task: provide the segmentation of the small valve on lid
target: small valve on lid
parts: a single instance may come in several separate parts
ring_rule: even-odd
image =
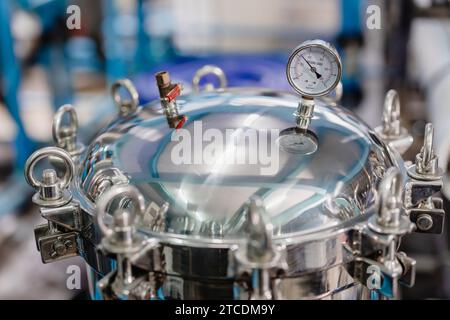
[[[166,71],[157,72],[155,76],[160,95],[160,101],[166,115],[168,123],[171,128],[179,129],[183,126],[187,119],[185,115],[180,115],[178,111],[178,106],[176,100],[177,97],[181,94],[182,88],[181,84],[175,84],[171,82],[169,73]]]

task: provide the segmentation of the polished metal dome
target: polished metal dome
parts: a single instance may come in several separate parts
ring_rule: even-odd
[[[349,111],[323,100],[316,101],[314,117],[309,128],[316,136],[318,149],[310,154],[296,152],[281,143],[281,139],[295,127],[295,113],[300,98],[292,94],[260,89],[237,88],[185,95],[178,98],[179,112],[186,116],[186,121],[180,129],[169,128],[159,101],[141,107],[134,113],[113,122],[95,138],[83,156],[81,163],[83,168],[76,182],[78,191],[83,199],[81,203],[88,212],[103,184],[122,179],[139,188],[149,206],[142,227],[150,232],[164,232],[168,235],[204,239],[235,239],[244,236],[249,199],[255,196],[261,198],[268,218],[274,226],[274,238],[295,234],[301,235],[341,225],[364,216],[375,201],[375,190],[386,169],[399,161],[365,124]],[[159,228],[149,224],[152,218],[167,201],[169,207]],[[97,177],[106,174],[111,178],[107,181],[97,182]]]

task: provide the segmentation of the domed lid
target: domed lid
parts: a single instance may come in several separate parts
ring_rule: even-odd
[[[80,191],[88,202],[93,202],[101,186],[95,184],[98,176],[109,174],[111,181],[117,178],[126,179],[143,193],[149,207],[143,222],[143,229],[203,239],[234,239],[242,237],[245,232],[249,199],[257,195],[262,200],[267,217],[274,224],[274,238],[320,231],[352,221],[365,214],[373,204],[375,189],[386,168],[392,166],[394,161],[384,143],[380,142],[368,127],[348,111],[320,100],[316,101],[313,120],[308,128],[316,135],[318,149],[309,154],[298,153],[280,143],[280,135],[295,134],[295,114],[299,101],[299,96],[275,91],[239,88],[187,95],[178,97],[179,112],[187,118],[181,128],[173,129],[169,127],[159,101],[144,106],[131,115],[117,119],[95,139],[86,152],[79,182]],[[170,206],[156,229],[154,219],[155,213],[167,202]]]

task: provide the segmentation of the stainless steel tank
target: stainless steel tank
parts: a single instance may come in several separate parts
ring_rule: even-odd
[[[434,195],[441,188],[441,175],[432,146],[432,126],[427,126],[425,145],[414,164],[405,164],[400,155],[412,141],[400,124],[398,98],[393,91],[388,92],[382,126],[374,131],[328,96],[317,98],[307,127],[311,140],[302,140],[307,131],[298,130],[299,97],[294,94],[259,88],[226,88],[225,77],[217,67],[208,66],[195,77],[195,86],[203,74],[212,72],[222,79],[222,87],[217,89],[210,87],[180,96],[181,87],[171,83],[168,73],[160,73],[157,78],[162,99],[139,107],[137,93],[129,80],[121,80],[113,86],[113,96],[119,107],[119,115],[84,148],[76,140],[76,115],[71,107],[64,107],[55,117],[54,134],[57,146],[44,148],[34,153],[27,162],[26,176],[31,185],[37,189],[34,199],[48,223],[37,227],[35,231],[38,247],[45,263],[77,255],[83,256],[89,266],[92,297],[106,299],[363,299],[398,298],[398,284],[414,285],[415,261],[397,249],[401,238],[414,230],[429,233],[440,233],[444,214],[441,200]],[[35,166],[45,158],[53,168],[44,170],[40,180],[35,178]],[[126,101],[119,93],[122,87],[127,90],[131,99]],[[61,118],[70,115],[70,124],[63,127]]]

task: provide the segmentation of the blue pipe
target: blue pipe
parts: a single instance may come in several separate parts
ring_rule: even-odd
[[[18,95],[21,79],[21,67],[19,62],[14,53],[14,43],[10,27],[11,15],[12,10],[10,0],[2,0],[0,3],[0,41],[1,45],[0,56],[0,75],[3,79],[5,98],[6,105],[10,113],[16,124],[17,130],[17,135],[13,143],[15,160],[13,173],[5,184],[7,187],[0,190],[0,215],[13,212],[19,207],[28,199],[31,188],[28,186],[23,177],[23,172],[27,158],[37,148],[37,144],[27,135],[20,114],[20,107],[18,101]]]
[[[0,65],[4,79],[4,88],[6,105],[12,117],[17,125],[17,136],[14,143],[15,161],[15,165],[16,169],[22,170],[29,155],[36,149],[37,145],[27,134],[20,116],[20,109],[18,101],[18,91],[20,86],[21,76],[21,68],[19,62],[14,53],[14,43],[10,27],[11,15],[11,0],[2,0],[0,3],[0,39],[1,43],[0,58]]]

